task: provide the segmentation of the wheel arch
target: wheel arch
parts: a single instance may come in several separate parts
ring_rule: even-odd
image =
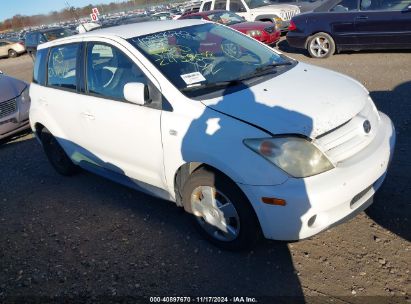
[[[198,162],[192,161],[194,162],[187,162],[181,165],[177,170],[174,175],[174,180],[173,180],[175,196],[176,200],[176,204],[181,207],[183,206],[182,199],[182,190],[185,183],[194,172],[201,168],[205,168],[216,173],[221,174],[225,176],[235,183],[235,180],[226,172],[215,166],[209,164],[205,162]],[[247,196],[243,193],[246,198]]]

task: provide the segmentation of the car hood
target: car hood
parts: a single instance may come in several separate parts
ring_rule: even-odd
[[[252,13],[273,13],[282,11],[292,11],[299,10],[299,8],[298,7],[294,5],[282,4],[276,4],[274,5],[270,5],[259,7],[252,9]]]
[[[288,71],[268,80],[236,92],[227,94],[223,97],[202,100],[203,104],[213,109],[264,129],[273,134],[301,134],[311,138],[314,138],[339,126],[348,121],[361,111],[367,101],[369,93],[361,84],[347,76],[325,69],[301,63],[297,65]]]
[[[265,28],[273,25],[272,23],[264,22],[240,22],[242,23],[238,23],[230,25],[230,27],[239,31],[243,31],[252,30],[256,29],[261,30]]]
[[[14,98],[20,95],[25,88],[28,87],[26,83],[20,80],[4,75],[0,75],[0,102],[9,100]]]

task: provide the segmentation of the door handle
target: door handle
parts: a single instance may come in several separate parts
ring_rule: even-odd
[[[87,112],[82,112],[81,115],[85,118],[91,120],[95,120],[95,116]]]
[[[368,18],[368,16],[362,15],[364,16],[359,16],[354,19],[361,20],[367,20]]]
[[[47,100],[43,98],[39,98],[38,100],[39,104],[43,106],[47,106],[48,104]]]

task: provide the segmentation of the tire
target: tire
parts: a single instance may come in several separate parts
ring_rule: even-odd
[[[46,155],[50,163],[55,170],[60,174],[64,176],[70,176],[75,174],[79,171],[79,167],[75,165],[67,155],[53,135],[45,128],[44,128],[40,134],[40,138]]]
[[[16,55],[18,55],[16,51],[12,49],[11,48],[8,52],[8,57],[10,58],[14,58],[18,56]]]
[[[316,58],[327,58],[334,54],[335,52],[335,43],[332,37],[328,34],[323,32],[319,32],[309,38],[307,45],[307,49],[311,57]]]
[[[228,250],[239,250],[248,249],[254,246],[259,239],[261,234],[259,223],[254,210],[248,200],[236,184],[223,174],[214,172],[204,167],[195,171],[189,178],[183,187],[182,195],[185,210],[190,214],[193,219],[194,224],[203,237],[220,248]],[[225,231],[221,230],[225,227]]]

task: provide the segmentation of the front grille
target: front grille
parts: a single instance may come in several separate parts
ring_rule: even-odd
[[[13,99],[3,102],[0,103],[0,118],[3,118],[8,116],[16,112],[17,112],[17,104],[16,99]]]
[[[281,16],[284,21],[288,21],[292,19],[291,18],[298,14],[299,14],[299,10],[295,10],[291,11],[286,11],[282,13],[282,16]]]
[[[317,137],[314,141],[317,145],[328,157],[334,164],[338,164],[350,158],[358,153],[369,145],[375,137],[379,124],[379,114],[373,107],[371,102],[367,102],[366,106],[354,117],[340,126]],[[365,133],[363,125],[365,120],[368,120],[371,126],[370,133]]]
[[[266,32],[270,34],[273,34],[271,33],[275,32],[275,27],[271,26],[269,27],[267,27],[263,30]]]

